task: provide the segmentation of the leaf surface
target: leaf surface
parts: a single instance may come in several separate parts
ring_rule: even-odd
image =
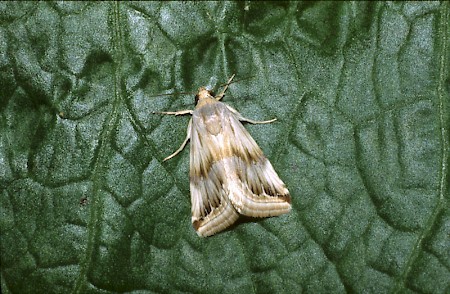
[[[0,7],[0,109],[1,285],[3,293],[71,293],[164,292],[222,293],[341,293],[345,292],[448,293],[450,286],[449,131],[449,71],[450,31],[448,2],[385,3],[381,2],[348,3],[344,2],[296,3],[206,2],[91,3],[87,2],[1,2]],[[151,112],[193,109],[195,90],[202,85],[217,89],[235,72],[238,82],[231,85],[223,101],[237,109],[243,116],[258,120],[277,118],[276,124],[246,126],[291,191],[293,210],[288,215],[260,220],[247,220],[211,238],[198,238],[190,223],[189,168],[189,147],[167,162],[161,160],[176,150],[185,139],[188,117],[162,116]]]

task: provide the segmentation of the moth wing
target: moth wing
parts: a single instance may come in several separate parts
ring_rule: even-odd
[[[222,131],[222,120],[223,114],[220,108],[215,107],[218,102],[211,106],[206,106],[198,110],[195,110],[192,118],[190,150],[190,182],[192,219],[192,223],[198,235],[204,237],[212,235],[225,229],[234,223],[239,217],[238,213],[229,199],[227,190],[223,189],[226,181],[225,172],[220,158],[223,156],[222,143],[223,132]]]
[[[232,145],[234,149],[232,158],[229,162],[228,175],[230,179],[227,183],[228,196],[231,202],[238,212],[244,215],[255,217],[268,217],[281,215],[289,212],[291,208],[289,192],[285,185],[279,177],[268,159],[264,155],[262,151],[240,121],[241,115],[235,110],[227,106],[229,113],[229,124],[225,126],[224,135],[230,137],[224,141],[235,142]]]
[[[234,207],[227,197],[224,190],[216,188],[209,178],[204,180],[196,181],[191,181],[190,187],[191,191],[192,215],[192,223],[199,236],[205,237],[213,235],[225,229],[233,224],[238,219],[239,215]]]

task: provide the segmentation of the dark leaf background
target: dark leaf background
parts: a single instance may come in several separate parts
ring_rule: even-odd
[[[150,2],[146,3],[98,2],[0,2],[0,116],[1,283],[2,293],[168,293],[450,293],[449,124],[449,73],[450,31],[448,2],[292,2],[288,3],[224,2]],[[161,160],[177,149],[185,138],[188,117],[155,115],[151,112],[193,109],[193,94],[200,85],[217,89],[235,72],[238,82],[231,85],[224,101],[255,121],[278,117],[278,122],[267,125],[246,125],[291,191],[293,210],[288,215],[260,220],[247,220],[211,238],[198,238],[190,224],[189,147],[167,163]]]

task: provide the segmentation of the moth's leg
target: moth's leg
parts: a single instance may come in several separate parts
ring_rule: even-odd
[[[228,87],[233,79],[235,75],[234,73],[229,79],[221,93],[216,96],[215,99],[219,101],[220,100],[222,99]]]
[[[264,124],[271,123],[277,120],[276,118],[270,120],[262,121],[256,121],[249,119],[248,119],[244,117],[240,116],[238,117],[240,121],[243,121],[248,122],[254,124]]]
[[[164,159],[163,161],[166,161],[172,158],[182,151],[186,145],[189,139],[190,139],[191,133],[192,119],[190,119],[187,130],[187,135],[184,141],[180,147],[172,154]]]
[[[254,124],[264,124],[271,123],[277,120],[276,118],[270,120],[264,121],[257,121],[246,118],[241,115],[238,111],[231,107],[227,105],[226,106],[230,111],[236,115],[239,121],[243,121],[248,122]]]
[[[153,112],[153,114],[159,114],[176,115],[176,116],[179,115],[192,114],[193,112],[193,110],[180,110],[182,111],[168,112]]]

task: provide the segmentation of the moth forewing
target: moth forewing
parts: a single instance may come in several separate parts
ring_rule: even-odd
[[[186,138],[180,148],[163,160],[167,160],[178,154],[191,139],[190,160],[190,183],[192,211],[192,223],[199,236],[210,236],[227,228],[237,220],[240,214],[253,217],[268,217],[281,215],[289,212],[291,208],[289,191],[279,177],[259,147],[240,121],[256,124],[272,123],[275,119],[264,121],[255,121],[244,117],[236,110],[219,101],[223,96],[234,76],[234,74],[229,80],[220,94],[214,97],[206,88],[201,87],[196,96],[197,103],[194,110],[186,110],[174,112],[160,112],[164,114],[180,115],[185,114],[191,114],[192,118],[189,124]]]

